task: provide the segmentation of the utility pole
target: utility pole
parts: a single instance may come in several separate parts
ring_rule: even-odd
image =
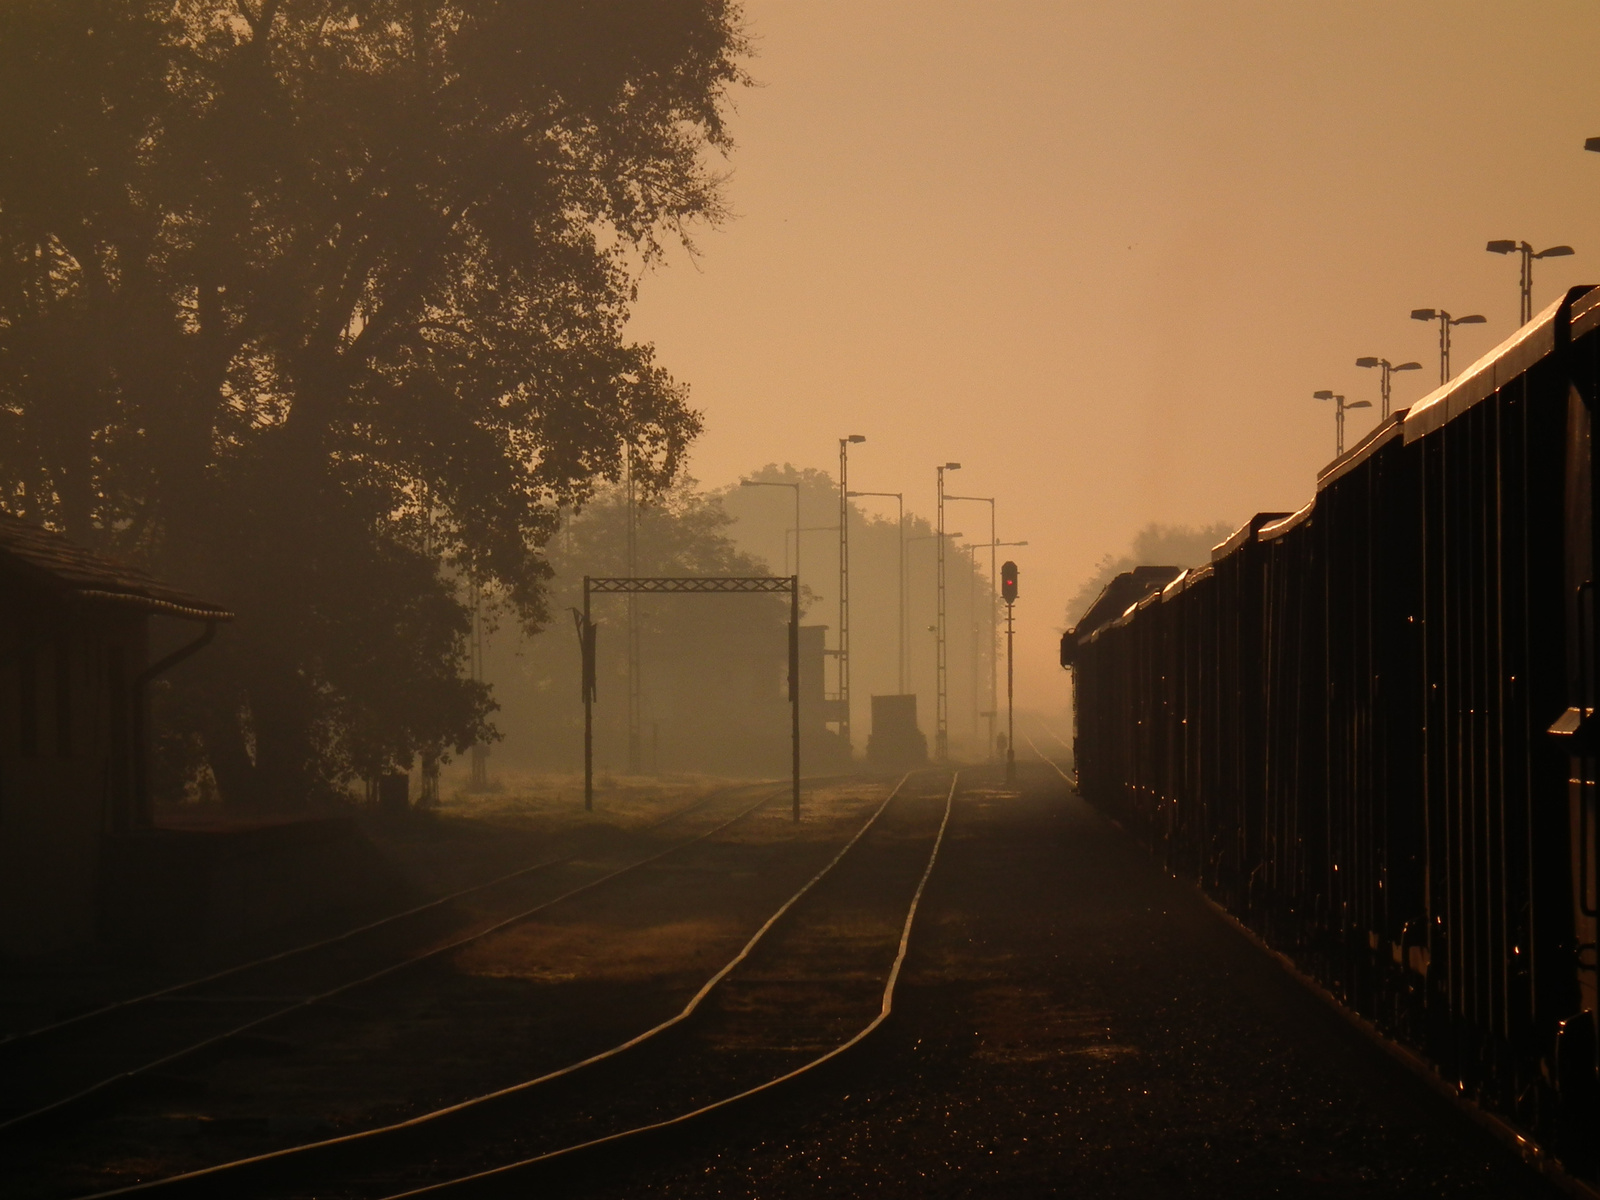
[[[864,435],[850,435],[839,439],[840,467],[839,500],[839,586],[838,609],[839,614],[838,649],[838,701],[840,714],[839,731],[848,752],[851,748],[849,608],[849,565],[848,542],[849,515],[848,466],[848,447],[866,441]]]
[[[946,543],[944,525],[944,473],[948,470],[960,470],[961,463],[949,462],[936,467],[937,512],[936,544],[937,548],[936,583],[936,669],[935,673],[936,695],[936,718],[935,761],[942,763],[948,761],[948,719],[946,623]]]
[[[1008,711],[1006,781],[1007,786],[1014,786],[1016,781],[1015,761],[1014,708],[1014,641],[1013,606],[1018,594],[1018,568],[1014,561],[1008,560],[1002,567],[1002,596],[1006,605],[1007,687]]]

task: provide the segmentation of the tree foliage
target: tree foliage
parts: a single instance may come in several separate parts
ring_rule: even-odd
[[[238,630],[194,666],[189,702],[223,791],[240,797],[300,791],[482,736],[490,702],[458,669],[468,622],[457,584],[467,577],[494,587],[531,629],[545,620],[543,553],[560,505],[581,505],[601,479],[617,477],[625,445],[646,490],[671,481],[699,424],[684,392],[623,329],[640,269],[693,222],[722,215],[706,152],[729,145],[722,114],[744,50],[734,0],[12,0],[0,13],[0,504],[126,555],[238,609]]]
[[[647,728],[658,723],[670,731],[664,764],[672,768],[781,770],[787,761],[789,728],[786,692],[788,598],[770,595],[645,595],[632,600],[639,641],[641,716]],[[509,631],[494,634],[489,655],[498,697],[505,705],[505,761],[572,768],[581,760],[580,664],[575,633],[524,640]],[[770,574],[765,561],[739,550],[729,536],[732,521],[718,496],[696,491],[692,480],[684,480],[637,508],[633,573],[642,576],[744,576]],[[566,523],[550,547],[552,604],[575,609],[581,607],[583,577],[628,575],[628,509],[623,488],[608,489]],[[597,594],[590,605],[598,626],[596,736],[598,761],[620,767],[628,761],[628,597]],[[557,736],[529,737],[529,730],[559,731]]]
[[[1065,616],[1067,627],[1074,626],[1114,577],[1139,565],[1193,567],[1209,562],[1211,549],[1231,535],[1235,528],[1224,521],[1201,527],[1152,523],[1140,530],[1128,552],[1119,556],[1108,554],[1101,560],[1094,575],[1081,586],[1069,602]]]

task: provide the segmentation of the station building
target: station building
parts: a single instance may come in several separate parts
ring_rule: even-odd
[[[154,678],[204,646],[231,614],[220,606],[185,594],[135,570],[86,551],[60,534],[0,512],[0,956],[30,956],[78,949],[95,941],[106,919],[105,863],[116,842],[151,823],[151,802],[146,785],[144,719],[147,686]],[[195,627],[194,635],[159,660],[151,663],[149,626],[152,616],[176,618]]]

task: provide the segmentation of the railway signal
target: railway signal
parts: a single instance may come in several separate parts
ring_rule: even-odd
[[[1440,385],[1447,383],[1450,377],[1450,353],[1451,343],[1450,330],[1457,325],[1486,323],[1486,318],[1476,313],[1456,318],[1444,310],[1430,309],[1414,309],[1410,315],[1412,319],[1422,321],[1438,320],[1440,324]]]
[[[1536,252],[1527,241],[1503,240],[1488,241],[1486,248],[1487,252],[1506,254],[1519,251],[1521,259],[1519,323],[1525,324],[1532,319],[1531,285],[1532,281],[1532,260],[1550,257],[1572,256],[1575,252],[1571,246],[1559,245]]]
[[[1014,642],[1013,607],[1018,595],[1018,568],[1016,562],[1008,560],[1001,566],[1002,598],[1006,605],[1007,687],[1008,716],[1006,778],[1007,786],[1014,786],[1016,781],[1015,765],[1014,706],[1014,661],[1013,652]]]
[[[1391,375],[1396,372],[1422,369],[1421,364],[1415,361],[1396,365],[1390,363],[1387,359],[1365,356],[1354,361],[1356,366],[1366,368],[1381,367],[1381,398],[1382,406],[1381,415],[1385,420],[1389,417],[1391,410]]]

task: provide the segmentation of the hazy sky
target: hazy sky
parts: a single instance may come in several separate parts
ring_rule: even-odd
[[[1417,306],[1486,314],[1489,325],[1456,332],[1456,373],[1516,328],[1517,260],[1484,252],[1490,238],[1573,244],[1578,256],[1535,264],[1536,308],[1573,283],[1600,280],[1600,156],[1580,149],[1600,123],[1592,79],[1600,45],[1600,6],[1590,1],[1376,3],[976,0],[746,0],[758,86],[738,95],[728,192],[735,218],[698,236],[699,259],[677,253],[646,279],[634,328],[691,389],[707,427],[690,467],[705,486],[720,486],[771,460],[836,470],[838,436],[867,435],[851,456],[853,486],[907,492],[909,506],[932,515],[935,462],[960,460],[954,491],[1000,497],[1001,538],[1022,539],[1017,702],[1055,710],[1067,693],[1053,654],[1066,600],[1104,554],[1123,551],[1145,522],[1205,523],[1304,504],[1333,448],[1333,416],[1318,387],[1377,401],[1377,374],[1352,365],[1358,355],[1421,360],[1427,369],[1397,378],[1396,404],[1413,402],[1437,381],[1437,328],[1407,319]],[[987,511],[968,505],[951,527],[980,533]],[[1353,413],[1350,441],[1370,427],[1372,414]]]

